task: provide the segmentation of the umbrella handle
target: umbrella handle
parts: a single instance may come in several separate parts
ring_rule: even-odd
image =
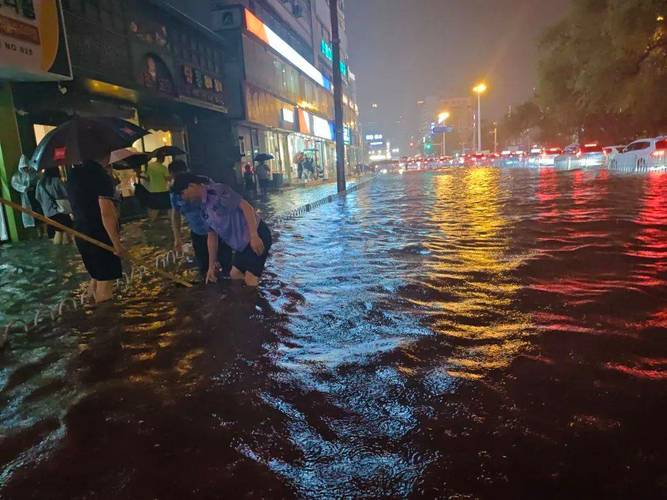
[[[34,211],[23,207],[9,200],[0,197],[0,203],[1,203],[23,213],[28,214],[41,221],[75,237],[88,242],[104,250],[114,253],[115,249],[111,246],[73,229]],[[177,276],[157,268],[150,268],[153,272],[162,277],[183,286],[190,288],[193,286],[190,282],[184,280]],[[128,255],[127,259],[135,265],[143,265],[143,262],[136,258]]]

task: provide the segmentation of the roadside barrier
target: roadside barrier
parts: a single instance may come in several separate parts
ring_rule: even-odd
[[[44,305],[40,305],[35,312],[31,323],[20,319],[12,320],[0,330],[0,350],[6,345],[11,333],[22,331],[27,334],[45,321],[55,321],[64,315],[68,309],[72,312],[77,311],[85,306],[86,298],[85,293],[79,297],[71,296],[61,299],[55,306],[51,307]],[[280,224],[297,218],[319,207],[332,202],[360,189],[371,183],[376,177],[372,177],[366,180],[357,183],[351,186],[343,192],[330,195],[270,218],[270,224]],[[149,269],[145,266],[132,266],[116,284],[118,291],[125,292],[130,290],[135,282],[143,279],[146,275],[150,275]],[[155,257],[155,267],[165,269],[171,265],[175,265],[188,258],[188,254],[184,252],[177,252],[170,250]]]

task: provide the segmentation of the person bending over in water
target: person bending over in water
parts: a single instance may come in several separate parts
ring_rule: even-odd
[[[270,230],[251,205],[228,186],[224,184],[210,183],[208,178],[189,173],[184,173],[176,176],[171,189],[172,193],[179,195],[184,201],[200,205],[202,216],[209,228],[208,239],[209,266],[206,278],[206,282],[217,282],[216,270],[219,239],[230,247],[234,252],[230,277],[237,280],[243,279],[248,286],[256,287],[262,274],[272,241]]]
[[[197,264],[202,279],[206,278],[209,265],[208,242],[208,225],[203,218],[200,204],[187,203],[180,195],[171,191],[170,196],[172,208],[171,215],[171,222],[174,241],[174,248],[176,252],[181,253],[183,248],[181,233],[182,218],[185,218],[190,229],[191,238]],[[221,240],[218,245],[218,261],[223,276],[229,276],[232,264],[232,249]],[[172,179],[188,171],[186,163],[181,160],[175,160],[169,166],[169,172]],[[206,182],[213,182],[208,178]]]

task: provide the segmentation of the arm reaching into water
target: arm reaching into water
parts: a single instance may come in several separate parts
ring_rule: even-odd
[[[180,212],[175,208],[172,208],[171,213],[171,226],[174,239],[174,250],[178,253],[182,253],[183,246],[181,236],[181,222],[182,220]]]
[[[265,249],[264,244],[258,234],[258,224],[259,222],[254,208],[245,200],[241,200],[239,205],[244,215],[249,230],[250,240],[250,245],[254,252],[259,256],[265,253]]]
[[[218,234],[212,231],[208,232],[207,242],[209,257],[209,266],[208,271],[206,277],[206,283],[217,283],[217,277],[216,273],[217,269],[218,241]]]

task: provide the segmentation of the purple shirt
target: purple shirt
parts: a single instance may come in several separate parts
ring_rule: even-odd
[[[243,212],[240,207],[242,197],[228,186],[224,184],[213,183],[206,186],[205,194],[202,203],[202,216],[211,231],[217,233],[220,239],[236,251],[243,251],[248,245],[250,241],[249,229]]]

